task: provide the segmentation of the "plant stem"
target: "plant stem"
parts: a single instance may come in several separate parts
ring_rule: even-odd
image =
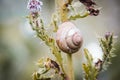
[[[66,3],[65,0],[57,0],[58,8],[60,13],[61,21],[62,22],[68,21],[68,11],[69,11],[67,7],[68,4],[71,4],[72,0],[66,0]],[[68,70],[69,72],[67,76],[70,78],[67,80],[74,80],[74,76],[73,72],[74,74],[73,69],[72,58],[72,54],[67,53],[69,54],[67,54],[68,64]]]
[[[69,75],[69,80],[74,80],[74,74],[72,61],[72,54],[67,54],[68,66],[69,72],[68,77]]]
[[[68,21],[68,17],[67,19],[68,14],[68,10],[66,5],[65,0],[57,0],[58,8],[60,13],[61,21],[63,22]]]

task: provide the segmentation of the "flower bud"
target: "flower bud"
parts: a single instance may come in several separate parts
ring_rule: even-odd
[[[31,13],[36,13],[40,11],[41,11],[41,7],[43,4],[41,1],[37,0],[29,0],[27,7]]]

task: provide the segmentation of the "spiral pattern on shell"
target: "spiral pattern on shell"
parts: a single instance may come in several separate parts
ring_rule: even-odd
[[[65,22],[60,25],[58,30],[56,34],[56,42],[58,46],[63,52],[72,54],[73,53],[77,52],[80,48],[82,45],[83,39],[80,33],[79,29],[77,29],[75,25],[73,23],[69,22]]]

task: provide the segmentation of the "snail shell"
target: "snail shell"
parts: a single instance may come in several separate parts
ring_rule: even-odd
[[[77,29],[75,25],[73,23],[69,22],[65,22],[60,25],[58,30],[56,34],[56,42],[58,46],[62,51],[68,53],[72,53],[70,54],[77,52],[80,48],[82,45],[83,39],[80,33],[79,29]]]

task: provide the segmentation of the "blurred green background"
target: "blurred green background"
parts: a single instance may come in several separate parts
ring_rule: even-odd
[[[27,20],[26,17],[29,13],[27,9],[26,8],[28,0],[0,0],[0,80],[32,80],[32,73],[37,69],[35,65],[35,62],[40,58],[50,56],[48,57],[54,58],[49,49],[42,41],[35,37],[35,32],[33,32],[29,25]],[[114,51],[117,55],[118,56],[112,59],[112,63],[108,69],[107,71],[101,73],[98,80],[120,80],[120,52],[120,36],[120,14],[119,16],[120,10],[120,1],[118,0],[94,0],[97,2],[98,6],[102,7],[101,12],[99,16],[95,17],[90,16],[83,19],[78,19],[80,20],[73,21],[78,27],[81,31],[83,35],[84,41],[83,47],[87,47],[88,46],[97,50],[95,46],[99,44],[97,40],[98,36],[102,36],[107,31],[115,32],[113,33],[118,36],[115,46],[116,50]],[[46,25],[50,20],[51,15],[54,10],[54,0],[40,0],[43,1],[42,12],[42,17],[44,21]],[[81,66],[82,60],[82,55],[81,57],[82,49],[81,52],[80,51],[73,56],[75,73],[75,80],[82,80],[82,70]],[[89,45],[94,44],[96,45],[91,46]]]

